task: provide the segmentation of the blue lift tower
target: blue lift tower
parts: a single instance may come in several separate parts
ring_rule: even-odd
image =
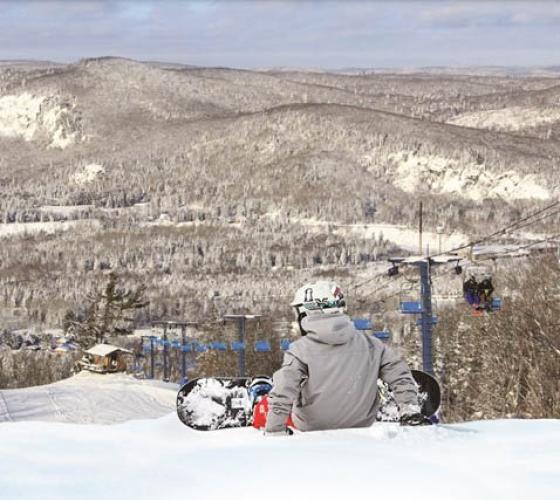
[[[388,276],[396,276],[399,272],[399,267],[405,266],[414,266],[418,268],[420,272],[420,301],[416,302],[407,302],[401,303],[401,312],[404,314],[414,314],[420,316],[416,323],[421,327],[422,341],[422,356],[423,370],[429,374],[434,376],[433,367],[433,356],[432,337],[433,327],[437,322],[437,317],[433,316],[432,301],[431,276],[431,268],[435,265],[445,264],[455,262],[457,267],[461,258],[455,255],[443,255],[432,258],[428,256],[390,258],[389,260],[394,266],[389,269]]]

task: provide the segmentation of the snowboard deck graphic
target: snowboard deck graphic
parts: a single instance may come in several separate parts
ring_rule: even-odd
[[[249,394],[249,388],[252,378],[244,377],[231,378],[225,377],[216,377],[214,378],[200,378],[191,380],[180,389],[177,398],[177,410],[179,418],[185,425],[198,430],[215,430],[227,428],[248,426],[251,422],[252,412],[252,405]]]
[[[437,414],[439,410],[441,401],[441,390],[438,382],[434,377],[427,373],[420,370],[411,370],[411,373],[416,383],[418,392],[418,404],[422,414],[434,423],[438,422]],[[400,416],[398,406],[388,386],[385,382],[378,380],[378,396],[381,403],[377,415],[377,421],[388,422],[397,422]]]
[[[251,387],[253,380],[258,380],[248,377],[217,377],[213,378],[200,378],[191,380],[180,389],[177,398],[177,412],[180,419],[185,425],[193,429],[206,431],[248,426],[252,424],[254,404],[258,401],[262,394],[255,395]],[[439,409],[441,398],[440,386],[436,379],[427,373],[417,370],[410,370],[418,386],[419,404],[422,413],[429,418],[434,417]],[[387,385],[378,380],[379,394],[381,405],[377,415],[377,421],[394,422],[398,421],[399,416],[398,407]],[[262,381],[262,377],[257,378]]]

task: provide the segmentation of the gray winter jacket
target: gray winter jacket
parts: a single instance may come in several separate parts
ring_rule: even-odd
[[[285,430],[287,417],[291,413],[296,429],[303,431],[371,426],[374,421],[379,404],[377,393],[377,379],[380,378],[389,384],[402,413],[413,413],[419,411],[416,387],[408,366],[397,354],[378,340],[356,330],[348,315],[329,315],[309,316],[303,319],[302,326],[307,335],[291,344],[290,348],[285,354],[282,367],[274,374],[273,388],[269,396],[269,411],[266,428],[267,433]]]

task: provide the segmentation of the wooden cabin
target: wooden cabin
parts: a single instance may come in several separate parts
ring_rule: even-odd
[[[132,351],[116,346],[109,344],[98,344],[84,352],[84,354],[79,364],[82,369],[98,373],[109,373],[122,372],[126,371],[126,355],[133,355]]]

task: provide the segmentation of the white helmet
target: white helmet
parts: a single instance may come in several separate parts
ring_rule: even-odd
[[[291,305],[296,308],[298,315],[335,314],[343,312],[346,305],[341,289],[335,282],[329,281],[316,281],[318,282],[306,284],[297,290]]]

